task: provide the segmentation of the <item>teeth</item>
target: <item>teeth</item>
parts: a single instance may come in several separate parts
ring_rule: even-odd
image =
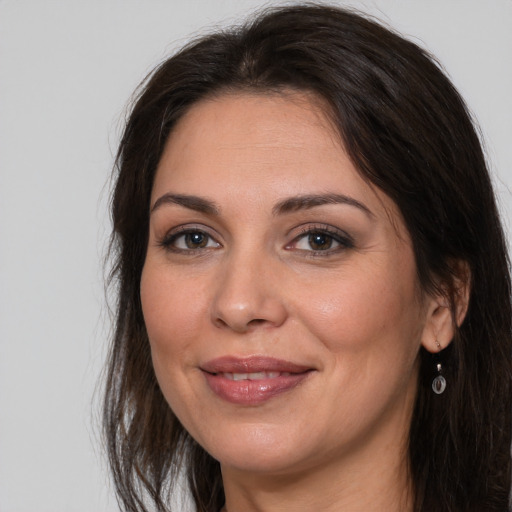
[[[226,372],[221,374],[227,379],[236,381],[245,380],[259,380],[276,378],[280,376],[290,376],[290,372],[262,371],[263,372],[243,373],[230,373]]]

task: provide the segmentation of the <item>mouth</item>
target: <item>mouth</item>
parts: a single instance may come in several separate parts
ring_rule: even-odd
[[[239,405],[259,405],[286,392],[291,391],[309,377],[315,370],[314,368],[279,359],[259,356],[246,358],[240,358],[228,356],[209,361],[200,367],[211,391],[218,397],[225,401]]]
[[[253,381],[269,379],[273,379],[281,377],[287,377],[293,374],[289,372],[262,371],[261,372],[243,373],[235,373],[225,372],[215,374],[219,375],[229,380],[239,381],[244,380],[249,380]]]

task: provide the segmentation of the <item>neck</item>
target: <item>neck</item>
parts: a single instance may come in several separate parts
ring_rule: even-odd
[[[389,460],[389,455],[372,451],[373,446],[368,446],[368,451],[362,457],[360,453],[350,460],[345,459],[342,466],[336,461],[295,474],[249,475],[230,468],[222,468],[226,501],[225,512],[268,512],[288,510],[299,512],[318,510],[325,512],[366,512],[370,510],[384,510],[388,512],[409,512],[413,510],[413,487],[409,477],[408,465],[403,450],[396,450],[394,460]]]

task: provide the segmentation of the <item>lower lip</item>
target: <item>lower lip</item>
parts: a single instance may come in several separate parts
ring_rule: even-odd
[[[311,372],[305,372],[272,378],[257,380],[244,380],[236,381],[228,379],[222,375],[204,372],[208,385],[215,394],[221,398],[231,403],[241,405],[256,405],[261,404],[273,398],[294,388],[308,378]]]

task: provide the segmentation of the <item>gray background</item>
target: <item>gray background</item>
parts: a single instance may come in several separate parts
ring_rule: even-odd
[[[138,83],[155,64],[186,41],[190,34],[237,20],[264,3],[251,0],[144,1],[122,0],[84,1],[0,0],[0,512],[107,512],[117,510],[98,438],[98,405],[97,390],[109,327],[102,284],[102,257],[109,228],[107,209],[109,184],[108,178],[127,100]],[[336,3],[356,6],[379,17],[437,55],[470,105],[481,126],[506,223],[510,223],[512,208],[512,143],[512,0],[377,0]]]

